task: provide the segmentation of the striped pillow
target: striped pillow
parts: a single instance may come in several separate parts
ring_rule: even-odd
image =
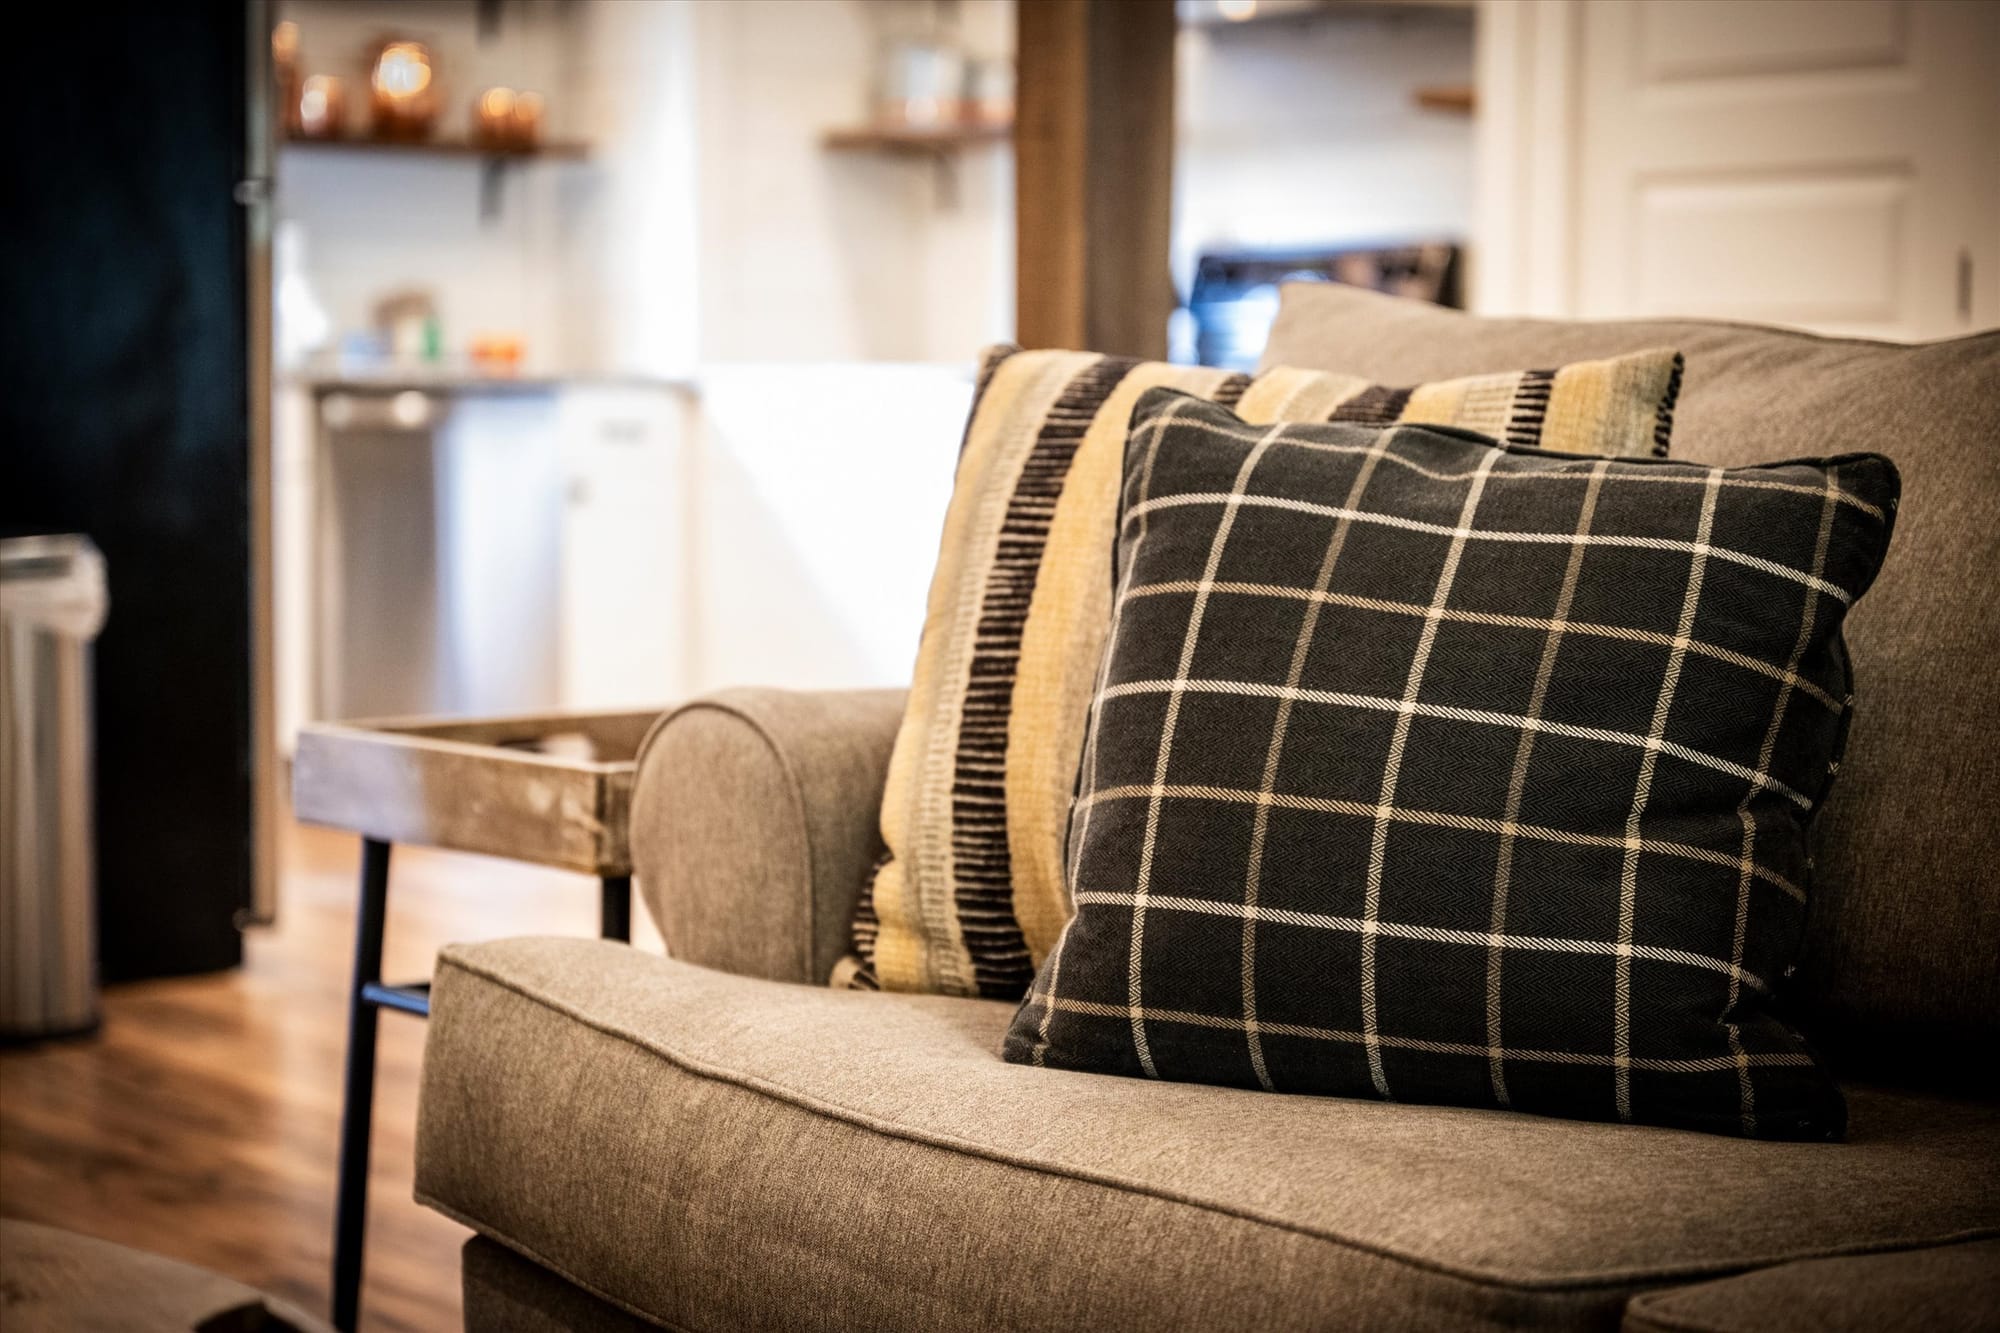
[[[1338,421],[1452,425],[1525,446],[1603,455],[1665,455],[1681,370],[1680,354],[1664,349],[1564,366],[1391,389],[1349,376],[1278,367],[1257,376],[1082,353],[998,347],[984,356],[933,580],[908,708],[894,749],[881,816],[886,853],[861,897],[854,926],[855,953],[835,968],[834,985],[1007,998],[1020,997],[1073,911],[1062,877],[1065,832],[1096,670],[1110,620],[1114,534],[1127,422],[1145,390],[1164,386],[1223,403],[1251,423]]]

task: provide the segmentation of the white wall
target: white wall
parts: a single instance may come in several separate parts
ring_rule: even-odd
[[[971,361],[981,344],[1007,336],[1012,324],[1011,161],[1003,144],[974,149],[945,164],[906,155],[825,151],[823,132],[867,121],[878,54],[928,8],[866,0],[740,0],[699,7],[699,202],[701,357],[717,361]],[[967,0],[954,8],[958,40],[980,55],[1006,55],[1012,50],[1012,6],[1004,0]]]
[[[1183,29],[1178,40],[1174,263],[1184,296],[1199,251],[1212,248],[1284,247],[1332,242],[1466,237],[1472,225],[1473,132],[1470,118],[1416,108],[1411,94],[1420,86],[1470,84],[1473,72],[1473,26],[1469,13],[1416,11],[1406,14],[1322,13],[1307,17]]]
[[[576,118],[593,153],[589,170],[565,174],[566,214],[576,220],[565,255],[571,343],[579,366],[609,373],[676,378],[689,376],[700,355],[699,294],[703,285],[696,198],[701,140],[697,116],[700,73],[698,6],[682,0],[617,3],[600,0],[576,6]]]
[[[972,386],[971,370],[921,365],[780,366],[712,365],[704,372],[695,571],[699,651],[691,673],[697,690],[741,684],[831,688],[908,685]]]

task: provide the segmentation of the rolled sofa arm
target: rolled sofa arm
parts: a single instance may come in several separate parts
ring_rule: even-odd
[[[864,881],[880,851],[879,810],[892,748],[904,708],[906,691],[801,692],[771,689],[734,689],[697,699],[666,714],[655,724],[640,748],[631,807],[630,844],[640,890],[674,957],[739,975],[822,984],[848,948],[850,919]]]

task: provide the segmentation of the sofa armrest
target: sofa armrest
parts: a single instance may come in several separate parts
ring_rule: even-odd
[[[906,694],[898,690],[831,692],[735,689],[698,699],[662,716],[639,749],[629,836],[638,886],[674,957],[734,974],[822,984],[849,946],[850,919],[869,870],[881,851],[879,808]]]
[[[1861,1333],[1905,1329],[1918,1333],[1948,1333],[2000,1327],[2000,1237],[1900,1250],[1795,1261],[1722,1279],[1643,1293],[1627,1303],[1621,1333]]]

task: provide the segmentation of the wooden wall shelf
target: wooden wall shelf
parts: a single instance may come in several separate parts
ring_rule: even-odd
[[[890,126],[869,126],[828,131],[823,137],[823,147],[833,151],[867,151],[933,154],[950,153],[1007,141],[1012,135],[1011,125],[953,125],[936,127]]]
[[[589,155],[588,145],[574,141],[546,141],[530,147],[506,147],[465,139],[433,140],[389,140],[359,137],[321,139],[288,135],[278,141],[285,150],[303,150],[316,155],[359,154],[412,158],[455,159],[477,164],[480,174],[479,206],[481,218],[491,221],[500,214],[502,178],[518,165],[539,161],[580,161]]]
[[[295,136],[281,140],[283,148],[321,152],[363,152],[393,155],[483,159],[533,159],[576,160],[588,156],[588,145],[575,141],[551,141],[528,147],[511,147],[491,145],[469,140],[435,140],[405,141],[352,137],[323,139]]]
[[[1476,96],[1473,86],[1429,86],[1417,88],[1413,94],[1413,102],[1422,109],[1460,115],[1473,115],[1476,109]]]

